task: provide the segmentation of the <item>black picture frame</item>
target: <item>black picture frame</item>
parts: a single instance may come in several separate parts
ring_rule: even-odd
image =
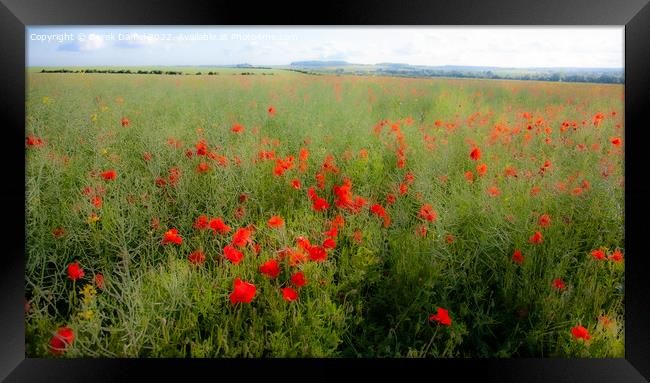
[[[142,374],[150,381],[158,377],[187,377],[187,373],[203,373],[215,380],[226,371],[249,379],[251,373],[293,380],[343,376],[341,365],[347,365],[368,378],[394,372],[422,375],[437,379],[461,380],[477,373],[482,381],[575,382],[641,382],[650,380],[650,285],[647,276],[649,270],[644,240],[649,209],[650,187],[645,186],[648,119],[650,108],[650,7],[647,0],[608,1],[604,0],[502,0],[495,2],[465,0],[445,1],[404,1],[295,3],[253,3],[226,1],[191,1],[63,0],[0,0],[0,107],[3,126],[3,186],[0,190],[4,227],[0,285],[1,348],[0,377],[12,382],[35,381],[103,381],[128,380]],[[25,214],[24,176],[26,25],[291,25],[297,23],[305,25],[625,25],[625,239],[626,243],[625,282],[625,359],[504,359],[366,360],[344,361],[335,359],[265,360],[25,359],[24,301],[25,230],[23,225]]]

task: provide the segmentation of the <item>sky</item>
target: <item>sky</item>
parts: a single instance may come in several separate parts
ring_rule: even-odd
[[[232,65],[245,63],[253,65],[287,65],[293,61],[316,60],[342,60],[357,64],[396,63],[436,66],[444,65],[485,66],[516,68],[545,67],[624,68],[624,27],[435,27],[164,27],[100,27],[96,26],[54,27],[39,26],[26,28],[27,66],[137,66]]]

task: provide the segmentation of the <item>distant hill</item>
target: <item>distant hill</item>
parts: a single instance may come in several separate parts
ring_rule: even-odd
[[[376,64],[357,64],[344,61],[325,61],[314,60],[292,62],[288,68],[308,69],[315,72],[334,74],[365,75],[370,76],[374,75],[408,77],[447,77],[525,80],[571,82],[624,83],[624,68],[579,68],[565,67],[547,68],[543,67],[527,68],[480,66],[464,66],[454,65],[432,66],[385,62]]]
[[[300,67],[326,67],[341,66],[345,66],[352,65],[345,61],[321,61],[315,60],[317,61],[301,61],[291,62],[289,66]]]

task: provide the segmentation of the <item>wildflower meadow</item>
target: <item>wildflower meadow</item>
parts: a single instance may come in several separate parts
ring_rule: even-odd
[[[221,68],[216,75],[182,75],[27,72],[26,127],[26,230],[25,309],[26,357],[624,357],[624,149],[623,86],[619,84],[560,83],[500,80],[319,75],[283,70],[247,69],[247,74]]]

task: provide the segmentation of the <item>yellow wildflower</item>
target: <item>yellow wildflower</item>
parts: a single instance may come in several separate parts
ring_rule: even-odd
[[[93,213],[89,216],[88,221],[89,224],[93,224],[99,220],[101,218],[94,213]]]
[[[92,319],[94,314],[92,310],[85,310],[87,311],[83,311],[78,314],[81,319],[88,320]]]

